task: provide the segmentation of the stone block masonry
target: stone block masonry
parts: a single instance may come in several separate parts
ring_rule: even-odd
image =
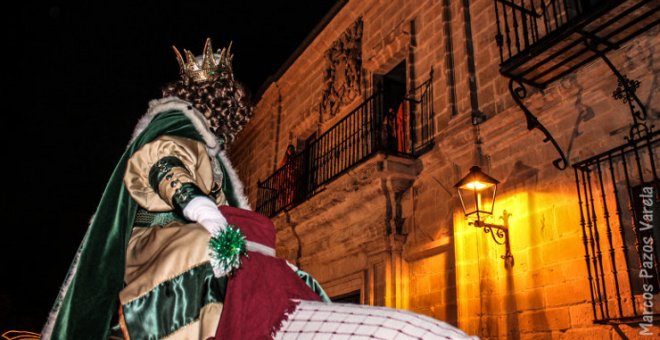
[[[320,135],[374,92],[374,77],[385,74],[402,62],[406,63],[405,83],[407,92],[427,80],[433,68],[434,147],[413,159],[380,153],[346,172],[304,203],[273,218],[278,230],[277,253],[311,273],[337,297],[358,291],[361,302],[408,309],[444,320],[485,339],[613,339],[622,337],[646,339],[637,323],[611,325],[594,323],[589,276],[581,226],[575,178],[572,170],[559,171],[550,163],[559,156],[538,130],[527,131],[524,115],[510,96],[507,79],[499,73],[499,51],[494,37],[497,31],[493,0],[452,1],[436,0],[349,0],[280,77],[269,84],[256,106],[256,115],[239,137],[230,155],[246,185],[250,201],[255,206],[259,182],[274,172],[288,144],[300,145],[313,134]],[[606,65],[597,59],[539,91],[530,87],[525,103],[552,133],[572,164],[622,144],[632,119],[625,104],[611,97],[618,83]],[[505,250],[481,230],[467,224],[453,185],[477,162],[490,175],[501,181],[491,223],[498,223],[505,209],[510,215],[510,241],[515,264],[507,269],[500,257]],[[361,94],[332,117],[321,110],[328,50],[358,19],[363,21]],[[646,124],[660,126],[659,71],[660,28],[655,26],[607,55],[626,76],[641,81],[637,94],[649,113]],[[470,115],[476,107],[487,118],[480,126],[481,143],[478,151]],[[646,300],[640,294],[637,302],[650,301],[652,313],[660,313],[660,303],[657,293]],[[617,271],[621,282],[628,282],[623,256],[617,255]],[[469,72],[468,38],[473,46],[474,73]],[[469,10],[471,37],[466,33],[465,10]],[[611,266],[605,261],[605,279],[613,278]],[[628,283],[619,287],[624,297],[630,296]],[[614,249],[621,250],[622,240],[614,235]],[[649,326],[648,333],[660,334],[659,326]],[[600,243],[606,250],[607,235],[602,234]],[[345,72],[341,64],[334,71]],[[476,103],[470,92],[476,91]],[[613,309],[613,300],[605,302]]]

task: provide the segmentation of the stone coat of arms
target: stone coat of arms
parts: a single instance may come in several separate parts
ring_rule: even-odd
[[[360,18],[335,41],[329,50],[325,54],[327,67],[324,73],[324,87],[321,106],[322,112],[331,116],[335,116],[344,105],[353,101],[361,92],[362,70],[362,56],[361,47],[363,27],[362,19]]]

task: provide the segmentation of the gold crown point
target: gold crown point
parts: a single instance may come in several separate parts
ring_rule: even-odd
[[[207,38],[204,48],[203,55],[202,69],[207,72],[214,72],[214,71],[217,67],[217,65],[214,59],[213,52],[212,44],[210,38]]]
[[[233,41],[230,41],[230,42],[227,48],[227,52],[226,54],[229,62],[231,62],[233,59],[233,55],[231,53],[231,49],[233,45]]]
[[[233,80],[232,67],[231,65],[233,57],[230,52],[232,43],[230,42],[229,46],[218,51],[219,55],[214,54],[211,39],[207,37],[203,50],[201,63],[200,65],[191,51],[184,49],[183,53],[186,57],[185,62],[183,56],[175,46],[172,46],[180,67],[180,71],[181,75],[184,80],[190,80],[194,82],[201,82],[215,80],[220,78]]]
[[[195,57],[190,50],[184,49],[184,52],[186,56],[186,60],[187,70],[192,71],[194,71],[198,69],[199,68],[196,62],[196,58]]]
[[[225,50],[224,48],[220,50],[219,51],[219,59],[221,63],[224,59],[225,61]]]
[[[183,57],[178,49],[173,45],[172,46],[173,50],[176,56],[180,69],[180,75],[184,75],[185,73],[185,63]]]
[[[225,51],[225,58],[230,62],[233,57],[231,54],[231,49],[233,41],[232,43],[231,40],[227,48],[225,50],[223,47],[223,51]]]

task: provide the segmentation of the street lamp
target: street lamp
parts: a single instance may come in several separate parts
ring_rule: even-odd
[[[503,225],[487,223],[483,220],[488,216],[492,215],[499,181],[484,173],[479,166],[473,166],[467,175],[460,180],[454,187],[457,188],[459,196],[465,216],[477,218],[474,222],[468,224],[483,229],[485,233],[490,233],[494,241],[498,244],[505,245],[505,255],[501,256],[507,265],[513,265],[513,257],[510,250],[508,227],[508,219],[509,215],[505,210],[502,217]]]

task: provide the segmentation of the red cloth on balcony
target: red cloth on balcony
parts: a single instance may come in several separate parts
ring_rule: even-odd
[[[405,114],[404,102],[400,102],[399,106],[395,115],[396,119],[396,126],[395,133],[397,144],[397,151],[402,152],[406,152],[408,147],[407,143],[406,128],[407,122],[407,118]]]
[[[293,146],[289,145],[282,160],[281,161],[278,167],[283,169],[277,182],[279,183],[278,207],[283,207],[287,206],[293,202],[295,198],[297,174],[296,175],[297,166],[293,161],[295,157],[295,150]]]

